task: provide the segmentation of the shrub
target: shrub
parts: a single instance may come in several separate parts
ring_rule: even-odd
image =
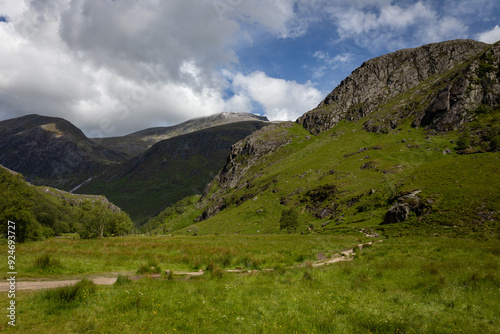
[[[292,208],[288,209],[283,210],[281,215],[280,222],[280,230],[285,229],[286,229],[288,233],[292,233],[291,232],[296,230],[298,226],[298,213]]]
[[[45,270],[52,268],[56,268],[61,266],[61,264],[59,260],[52,258],[49,254],[45,254],[38,257],[34,260],[34,267],[38,269]]]
[[[127,276],[123,275],[119,275],[117,278],[116,283],[115,281],[114,286],[117,286],[126,285],[132,282],[130,278]]]
[[[96,285],[92,281],[84,279],[72,286],[62,287],[56,289],[50,290],[43,292],[42,297],[43,299],[54,302],[60,304],[66,304],[77,301],[81,300],[95,293],[96,289]]]
[[[496,135],[498,136],[494,136],[490,141],[490,150],[493,151],[498,151],[500,148],[500,135]]]
[[[470,147],[471,145],[471,135],[469,131],[464,131],[457,141],[457,149],[460,150],[464,150]]]

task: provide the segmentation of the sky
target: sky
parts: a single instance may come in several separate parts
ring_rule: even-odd
[[[490,43],[500,40],[500,0],[396,0],[139,0],[0,0],[0,121],[33,113],[65,118],[80,128],[91,138],[122,135],[154,126],[169,126],[194,118],[222,112],[249,112],[267,116],[271,120],[293,120],[312,109],[346,77],[366,60],[404,48],[417,47],[425,44],[460,38],[468,38]]]

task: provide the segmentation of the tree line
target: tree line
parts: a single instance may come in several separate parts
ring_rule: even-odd
[[[21,174],[13,174],[0,166],[0,226],[5,237],[7,233],[7,225],[9,220],[16,223],[16,240],[20,242],[41,240],[66,233],[78,233],[81,238],[100,238],[111,236],[125,235],[131,232],[133,224],[127,214],[113,206],[102,197],[98,197],[91,199],[86,199],[76,196],[71,200],[59,197],[52,194],[42,192],[39,188],[29,185],[23,178]]]

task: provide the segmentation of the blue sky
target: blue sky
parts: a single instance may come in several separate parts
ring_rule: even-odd
[[[229,111],[261,113],[273,120],[293,120],[314,107],[343,79],[366,60],[400,49],[458,38],[469,38],[490,43],[500,40],[500,2],[496,0],[454,0],[428,1],[354,0],[348,1],[328,0],[140,0],[1,0],[0,8],[0,120],[33,113],[66,118],[92,137],[120,135],[154,126],[173,125],[191,118]]]

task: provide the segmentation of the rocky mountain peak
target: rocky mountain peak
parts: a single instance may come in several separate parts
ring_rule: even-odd
[[[316,108],[300,117],[297,122],[310,132],[316,134],[330,129],[341,120],[356,120],[369,114],[389,100],[414,88],[426,80],[441,77],[458,66],[467,62],[491,45],[471,40],[453,40],[445,42],[429,44],[417,48],[405,49],[372,59],[364,63],[338,85]]]

